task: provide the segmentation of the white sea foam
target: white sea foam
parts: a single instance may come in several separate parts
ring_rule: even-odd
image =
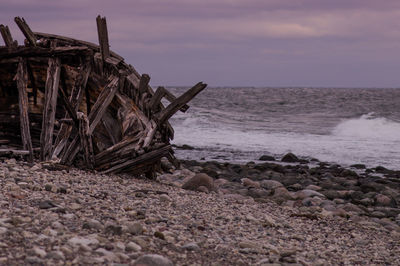
[[[400,123],[395,122],[382,117],[374,117],[374,113],[368,113],[370,114],[362,115],[361,117],[344,121],[335,127],[333,134],[340,137],[347,137],[357,139],[364,139],[387,141],[400,141]]]

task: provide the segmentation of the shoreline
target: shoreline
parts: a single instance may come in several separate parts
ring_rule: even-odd
[[[340,184],[337,173],[342,173],[343,169],[324,166],[313,172],[304,165],[295,166],[291,165],[284,166],[272,163],[240,165],[205,162],[183,161],[180,169],[169,168],[170,173],[159,174],[156,181],[124,175],[107,175],[75,169],[50,171],[46,163],[29,164],[10,159],[0,162],[0,184],[2,192],[0,203],[0,264],[48,264],[61,265],[68,264],[97,265],[119,263],[125,265],[153,265],[157,261],[162,265],[267,265],[271,263],[278,265],[375,264],[400,264],[400,231],[394,211],[398,212],[398,207],[378,206],[374,203],[393,205],[382,197],[372,203],[356,197],[368,194],[369,199],[388,190],[392,193],[398,192],[395,182],[384,184],[371,180],[373,186],[378,185],[379,192],[367,194],[361,191],[367,187],[354,181],[361,179],[348,170],[348,178],[339,180],[351,182]],[[198,175],[209,177],[212,187],[191,186],[186,184]],[[324,186],[335,186],[335,191],[342,191],[340,185],[349,192],[327,195]],[[320,184],[321,190],[314,183],[330,179],[331,183]],[[330,178],[321,178],[326,174],[332,174]],[[373,204],[364,208],[360,204]],[[168,167],[168,162],[164,161],[164,167]],[[375,218],[383,213],[385,217]]]
[[[224,151],[211,151],[186,144],[181,145],[173,144],[172,145],[178,155],[179,153],[178,160],[188,161],[192,160],[201,162],[214,161],[221,163],[244,164],[251,162],[257,163],[270,162],[281,164],[292,163],[299,163],[313,165],[320,163],[331,165],[337,165],[344,168],[348,168],[359,172],[363,170],[367,171],[370,173],[378,169],[378,174],[385,172],[397,173],[400,179],[400,169],[394,169],[384,166],[384,163],[380,164],[369,165],[361,161],[349,163],[342,163],[334,161],[324,161],[312,156],[305,156],[295,153],[296,160],[285,162],[281,160],[288,154],[294,154],[291,152],[284,153],[280,155],[272,154],[262,154],[255,158],[242,158],[246,152],[241,153],[240,151],[234,152],[230,152],[230,156],[226,155]],[[186,152],[199,152],[199,155],[207,154],[207,156],[198,156],[195,158],[190,158],[184,154]],[[237,152],[239,159],[235,160],[229,157],[235,157]]]

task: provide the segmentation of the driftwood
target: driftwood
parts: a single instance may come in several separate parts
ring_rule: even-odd
[[[119,55],[110,50],[106,19],[99,16],[96,19],[98,33],[99,45],[62,36],[32,31],[24,19],[18,17],[14,19],[26,39],[23,45],[18,45],[13,39],[8,26],[0,25],[0,30],[5,46],[0,46],[0,155],[10,156],[14,155],[25,156],[30,162],[35,158],[44,161],[57,159],[64,168],[73,165],[106,173],[129,172],[154,177],[154,172],[161,167],[161,158],[165,157],[177,166],[179,163],[174,156],[170,143],[175,132],[167,120],[178,111],[184,112],[190,107],[186,104],[207,86],[200,82],[177,98],[162,86],[155,91],[149,86],[150,78],[148,74],[140,74]],[[170,102],[166,108],[162,103],[162,97]]]

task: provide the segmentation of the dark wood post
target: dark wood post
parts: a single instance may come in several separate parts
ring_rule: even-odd
[[[31,46],[36,46],[37,39],[35,35],[30,28],[24,19],[25,18],[15,17],[15,19],[14,19],[16,23],[24,35],[28,42]]]
[[[10,48],[15,47],[17,46],[17,42],[13,40],[13,39],[8,26],[5,26],[1,24],[0,27],[0,31],[4,41],[5,45]]]
[[[21,136],[24,149],[29,151],[29,155],[28,158],[29,162],[33,162],[33,150],[30,129],[28,113],[28,100],[26,88],[27,88],[27,81],[28,83],[26,60],[19,57],[19,61],[16,78],[17,82],[18,92],[19,106],[20,118]]]
[[[45,87],[45,99],[43,111],[42,129],[41,134],[40,140],[41,148],[41,160],[46,160],[51,159],[52,152],[53,136],[55,118],[57,101],[58,90],[60,77],[61,63],[59,58],[49,58],[49,65],[47,71],[47,77]]]
[[[106,18],[99,15],[98,15],[96,19],[97,24],[98,36],[100,48],[100,50],[102,57],[103,63],[103,65],[105,61],[110,55],[109,44],[107,27],[106,20]]]

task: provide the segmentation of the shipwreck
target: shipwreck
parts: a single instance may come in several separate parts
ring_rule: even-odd
[[[24,19],[16,16],[15,21],[25,37],[24,45],[20,45],[13,39],[8,26],[0,25],[0,30],[5,45],[0,47],[0,156],[23,156],[26,160],[55,161],[60,165],[91,169],[106,173],[128,172],[153,177],[160,164],[162,158],[166,158],[173,163],[177,163],[170,144],[175,132],[167,120],[179,110],[184,112],[190,107],[186,104],[208,85],[200,82],[177,98],[163,87],[159,87],[154,91],[149,85],[150,76],[146,74],[141,75],[119,55],[110,50],[105,16],[96,18],[98,34],[99,45],[62,36],[32,31]],[[161,101],[163,97],[170,103],[165,107]]]

